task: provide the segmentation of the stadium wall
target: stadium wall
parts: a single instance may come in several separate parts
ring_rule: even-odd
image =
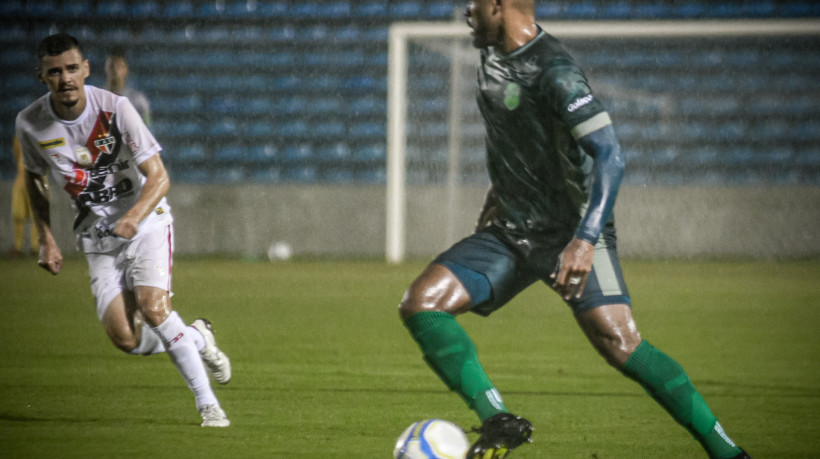
[[[297,255],[382,257],[384,253],[385,195],[383,186],[285,185],[210,185],[173,184],[169,196],[175,220],[177,254],[218,254],[251,258],[264,257],[271,241],[288,241]],[[820,256],[820,187],[644,187],[624,186],[621,191],[616,209],[620,253],[627,257],[661,258],[706,256],[711,257],[794,258]],[[410,257],[429,258],[448,245],[441,217],[446,202],[443,189],[436,187],[409,187],[407,251]],[[66,254],[75,251],[71,230],[72,214],[64,193],[54,193],[55,211],[52,218],[58,241]],[[468,234],[486,188],[466,187],[459,199],[461,204],[457,221],[463,222],[460,233]],[[0,210],[5,216],[0,231],[6,249],[11,248],[12,230],[10,207],[11,180],[0,183]]]

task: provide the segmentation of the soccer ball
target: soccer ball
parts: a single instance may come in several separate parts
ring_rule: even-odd
[[[409,426],[397,439],[393,454],[394,459],[464,459],[470,445],[466,435],[460,427],[451,422],[439,419],[429,419],[416,422]]]
[[[269,245],[267,253],[268,257],[270,261],[284,261],[290,259],[293,253],[293,249],[287,242],[283,241],[274,241]]]

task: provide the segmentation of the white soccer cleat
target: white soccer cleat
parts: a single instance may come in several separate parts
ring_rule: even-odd
[[[213,377],[216,382],[220,384],[227,384],[231,378],[231,366],[229,358],[217,347],[211,323],[209,320],[201,318],[194,321],[191,325],[201,333],[205,341],[205,347],[200,352],[201,357],[206,367]]]
[[[212,404],[210,405],[206,405],[200,408],[199,411],[202,417],[203,421],[201,425],[203,427],[228,427],[230,423],[226,416],[225,412],[217,405]]]

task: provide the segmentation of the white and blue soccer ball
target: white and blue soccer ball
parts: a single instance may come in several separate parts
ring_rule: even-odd
[[[394,459],[464,459],[470,446],[469,441],[464,431],[454,423],[439,419],[429,419],[416,422],[409,426],[398,438],[393,453]]]

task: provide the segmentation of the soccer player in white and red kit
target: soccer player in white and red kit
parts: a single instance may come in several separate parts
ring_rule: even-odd
[[[53,187],[62,187],[73,200],[76,214],[73,226],[78,246],[86,256],[98,316],[112,342],[124,351],[138,356],[167,352],[194,394],[197,408],[203,418],[202,427],[226,427],[229,422],[211,387],[206,366],[217,382],[224,384],[230,380],[230,361],[216,345],[209,320],[199,319],[188,327],[172,308],[170,300],[173,245],[173,219],[165,195],[169,187],[169,179],[160,155],[161,148],[129,100],[108,91],[84,84],[91,70],[78,41],[68,34],[55,34],[44,39],[37,48],[39,80],[48,86],[49,92],[20,112],[16,120],[16,134],[20,141],[27,175],[26,180],[40,241],[39,265],[54,275],[62,269],[62,255],[50,225],[49,199],[44,177],[50,171]]]

